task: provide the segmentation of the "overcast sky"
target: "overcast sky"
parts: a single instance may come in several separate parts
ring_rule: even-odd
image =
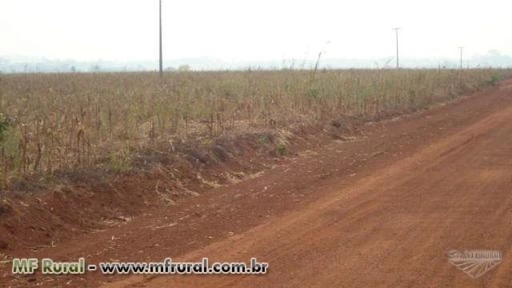
[[[512,55],[512,20],[509,2],[496,0],[474,1],[431,0],[427,1],[399,0],[378,1],[374,0],[329,1],[325,0],[257,0],[252,1],[206,0],[185,0],[181,1],[163,0],[164,32],[164,56],[167,60],[194,57],[214,57],[229,61],[246,60],[264,60],[311,59],[324,49],[328,58],[377,58],[394,56],[395,47],[393,27],[400,27],[400,57],[415,58],[458,57],[458,46],[465,46],[465,55],[484,54],[491,49],[496,49],[503,53]],[[130,61],[155,59],[158,54],[158,0],[0,0],[0,55],[20,55],[58,59]]]

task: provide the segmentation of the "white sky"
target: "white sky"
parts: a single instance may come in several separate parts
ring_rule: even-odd
[[[512,54],[512,31],[511,2],[502,0],[468,1],[432,0],[428,1],[400,0],[373,1],[369,0],[332,1],[326,0],[255,0],[251,1],[209,0],[163,0],[164,34],[164,56],[167,60],[192,57],[216,57],[225,60],[263,60],[310,59],[324,49],[328,58],[368,58],[393,56],[395,41],[392,27],[400,26],[400,57],[413,58],[458,57],[458,46],[465,46],[465,55],[484,54],[491,49],[496,49],[505,54]],[[130,61],[155,59],[158,54],[158,0],[0,0],[0,55],[16,55],[46,57],[51,59],[102,60]]]

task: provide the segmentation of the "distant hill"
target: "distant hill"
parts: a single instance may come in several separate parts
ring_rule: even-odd
[[[18,56],[0,56],[0,73],[34,73],[57,72],[95,72],[134,71],[155,71],[158,65],[156,61],[135,61],[127,62],[105,61],[101,60],[95,61],[55,60]],[[255,69],[309,69],[314,67],[316,60],[286,59],[279,61],[229,61],[213,58],[202,57],[165,61],[164,65],[168,71],[176,70],[181,66],[188,66],[193,70],[226,70]],[[319,68],[391,68],[395,66],[394,57],[388,57],[379,59],[348,59],[330,58],[320,59]],[[464,67],[512,67],[512,56],[502,55],[498,50],[490,50],[486,55],[475,55],[468,59],[464,59]],[[460,64],[458,59],[441,58],[435,59],[405,59],[400,60],[401,67],[408,68],[457,68]]]

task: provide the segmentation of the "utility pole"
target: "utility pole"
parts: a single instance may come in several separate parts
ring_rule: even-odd
[[[395,31],[396,37],[396,68],[398,69],[400,68],[399,61],[399,41],[398,32],[400,29],[401,28],[397,27],[392,29]]]
[[[161,79],[163,76],[163,58],[162,39],[162,0],[159,0],[159,72]]]
[[[462,71],[463,67],[463,49],[464,47],[462,46],[457,47],[460,49],[460,68]]]

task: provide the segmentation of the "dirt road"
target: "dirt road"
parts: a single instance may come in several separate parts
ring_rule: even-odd
[[[495,88],[454,103],[402,119],[369,125],[364,136],[349,142],[333,142],[284,162],[260,176],[190,200],[182,207],[164,211],[154,211],[127,224],[78,239],[54,248],[41,249],[35,255],[65,258],[87,255],[90,262],[111,260],[156,261],[168,257],[178,260],[197,260],[207,256],[212,261],[248,261],[252,256],[270,264],[269,274],[259,276],[143,276],[109,277],[92,273],[83,278],[70,278],[69,285],[83,285],[87,282],[106,287],[512,287],[512,99],[512,80]],[[473,279],[448,262],[447,252],[454,250],[500,250],[503,254],[502,262],[479,278]],[[39,277],[32,282],[51,283],[51,278]],[[11,279],[12,285],[24,283],[25,279]]]

